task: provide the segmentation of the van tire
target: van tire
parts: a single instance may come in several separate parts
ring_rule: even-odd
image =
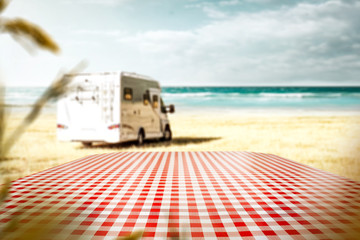
[[[165,141],[170,141],[172,138],[172,133],[169,127],[166,127],[165,131],[164,132],[162,140]]]
[[[137,141],[137,145],[140,146],[144,144],[144,134],[142,130],[140,130],[138,134]]]
[[[92,146],[92,142],[82,142],[82,145],[85,147],[91,147]]]

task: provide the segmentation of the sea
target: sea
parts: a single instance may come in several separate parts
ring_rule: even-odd
[[[279,110],[288,111],[292,110],[299,111],[334,111],[332,112],[345,111],[360,112],[360,87],[282,87],[275,87],[270,87],[162,87],[162,97],[166,105],[174,104],[177,112],[208,111],[225,111],[229,112],[234,111],[272,111]],[[6,105],[11,107],[12,111],[23,111],[30,107],[41,95],[45,91],[45,87],[7,87],[5,97]],[[44,111],[56,112],[56,103],[52,102],[45,107]]]

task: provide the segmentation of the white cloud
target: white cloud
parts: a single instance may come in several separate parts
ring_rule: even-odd
[[[126,31],[114,30],[96,30],[82,29],[78,29],[80,30],[75,30],[71,32],[77,35],[83,35],[98,36],[102,36],[117,37],[124,36],[127,34]]]
[[[185,5],[185,8],[196,8],[200,9],[210,18],[219,19],[224,18],[228,17],[227,16],[226,12],[221,10],[222,9],[218,6],[235,5],[236,5],[237,0],[233,0],[229,1],[211,2],[201,2],[190,4]]]
[[[213,18],[219,19],[227,17],[227,14],[224,12],[212,7],[205,6],[204,8],[203,6],[203,10],[208,17]]]
[[[212,2],[208,2],[204,1],[205,2],[199,2],[188,4],[185,5],[185,8],[196,8],[203,9],[205,7],[213,7],[216,5]]]
[[[123,4],[128,2],[131,0],[65,0],[61,2],[67,4],[77,4],[92,5],[96,5],[113,6]]]
[[[221,6],[234,6],[240,4],[240,1],[238,0],[228,0],[224,1],[220,1],[219,4]]]
[[[189,32],[185,31],[177,31],[161,30],[159,31],[149,31],[142,33],[138,33],[137,35],[120,38],[119,37],[118,42],[129,45],[134,46],[138,49],[143,53],[165,54],[168,52],[176,53],[180,53],[190,45],[196,40],[195,34],[190,31]]]
[[[40,57],[32,58],[9,37],[0,39],[5,47],[0,55],[0,63],[6,77],[22,83],[32,81],[46,85],[53,77],[59,65],[65,65],[70,67],[80,60],[85,58],[91,63],[87,71],[104,71],[125,70],[139,72],[161,80],[163,85],[250,85],[279,84],[283,85],[300,84],[306,81],[316,84],[325,83],[349,83],[358,84],[358,76],[360,76],[360,56],[358,52],[360,48],[360,1],[351,1],[328,0],[322,3],[303,3],[292,6],[272,8],[274,10],[259,10],[251,12],[240,10],[225,11],[227,4],[236,4],[235,0],[223,0],[222,7],[220,2],[195,1],[196,11],[208,11],[208,15],[216,18],[207,19],[202,16],[195,20],[195,27],[203,23],[202,27],[193,28],[189,25],[186,30],[169,30],[164,26],[161,30],[154,25],[147,31],[137,31],[125,24],[120,27],[108,22],[99,20],[99,24],[65,26],[67,31],[61,31],[55,37],[64,50],[59,59],[47,53],[41,53]],[[125,1],[106,0],[104,4],[123,3]],[[85,19],[89,14],[83,11],[81,19]],[[72,3],[85,3],[85,0],[77,0]],[[96,29],[96,26],[107,26],[104,28]],[[92,5],[101,1],[91,1]],[[74,30],[83,26],[84,30]],[[19,70],[19,64],[24,67]],[[108,13],[103,9],[102,13]]]
[[[356,43],[350,44],[355,35],[360,38],[359,33],[354,33],[352,27],[357,19],[351,19],[352,13],[360,10],[360,6],[348,4],[338,1],[328,1],[322,4],[300,4],[290,8],[281,8],[277,10],[252,13],[241,13],[234,17],[216,21],[203,27],[190,31],[169,31],[163,30],[145,32],[119,40],[125,46],[132,46],[135,55],[142,56],[144,65],[151,61],[152,71],[161,78],[172,79],[172,85],[185,80],[182,85],[191,84],[193,80],[198,83],[215,84],[266,84],[270,80],[275,84],[290,84],[308,79],[330,83],[340,78],[355,81],[356,73],[360,73],[357,68],[360,61],[360,56],[347,52],[347,45],[356,47]],[[219,82],[220,78],[224,82]]]
[[[280,0],[245,0],[246,2],[255,3],[265,3],[278,2],[282,0]]]

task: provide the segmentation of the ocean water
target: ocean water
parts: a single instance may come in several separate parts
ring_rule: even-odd
[[[360,87],[168,87],[163,89],[163,97],[166,103],[173,103],[179,108],[199,108],[236,109],[253,109],[257,110],[272,109],[282,109],[287,110],[291,109],[304,110],[325,110],[336,111],[343,110],[360,111]]]
[[[262,110],[283,109],[287,110],[291,109],[302,110],[324,110],[337,111],[341,110],[360,111],[360,87],[162,87],[162,96],[166,105],[175,104],[177,111],[183,111],[207,109],[230,110],[245,110],[249,109]],[[9,87],[6,91],[5,99],[7,105],[13,106],[13,109],[22,109],[30,107],[44,91],[45,87]],[[54,102],[47,105],[47,110],[55,111],[56,105]]]

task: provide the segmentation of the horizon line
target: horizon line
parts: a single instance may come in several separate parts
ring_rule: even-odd
[[[360,85],[161,85],[162,88],[175,87],[181,88],[182,87],[207,87],[212,88],[221,87],[225,88],[240,87],[248,88],[255,87],[360,87]],[[23,88],[32,87],[38,87],[45,88],[50,86],[48,85],[7,85],[9,86],[4,86],[5,88],[8,87],[25,87]]]

